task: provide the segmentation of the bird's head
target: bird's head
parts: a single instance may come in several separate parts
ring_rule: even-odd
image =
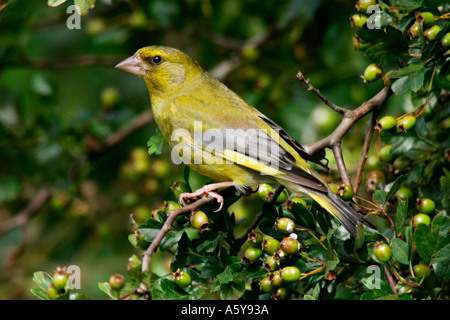
[[[186,54],[174,48],[158,46],[149,46],[140,49],[132,56],[119,63],[115,67],[139,76],[145,81],[151,95],[160,93],[168,93],[174,90],[178,90],[180,86],[194,78],[203,71],[197,62]]]

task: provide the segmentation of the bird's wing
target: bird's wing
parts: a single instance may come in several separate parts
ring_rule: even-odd
[[[173,123],[174,129],[186,130],[191,133],[191,139],[187,141],[197,151],[201,148],[203,153],[209,159],[222,159],[228,163],[232,163],[249,168],[261,174],[273,176],[279,179],[289,181],[320,192],[328,192],[327,186],[309,166],[297,150],[301,150],[302,154],[306,154],[298,143],[283,130],[265,117],[258,111],[241,100],[234,104],[227,100],[226,106],[220,105],[221,99],[206,102],[192,96],[177,98],[171,105],[172,117],[176,119]],[[289,137],[289,142],[284,139]]]

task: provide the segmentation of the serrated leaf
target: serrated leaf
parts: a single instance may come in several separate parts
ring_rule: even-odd
[[[429,263],[434,252],[435,246],[436,238],[431,231],[430,227],[428,227],[423,224],[419,224],[414,232],[414,241],[417,252],[422,259],[427,263]]]
[[[39,286],[39,288],[43,289],[43,290],[47,291],[49,286],[52,284],[53,280],[51,276],[47,272],[39,271],[38,271],[33,273],[33,282]]]
[[[397,261],[403,264],[408,265],[409,263],[409,251],[407,243],[402,240],[398,238],[394,238],[391,242],[391,247],[393,255]]]
[[[80,8],[80,11],[81,15],[87,15],[88,11],[94,7],[95,5],[95,0],[74,0],[74,4]]]
[[[293,214],[295,222],[299,224],[300,225],[312,230],[315,230],[316,225],[314,217],[310,210],[304,206],[302,204],[293,202],[291,206],[290,212]]]
[[[179,242],[181,238],[184,233],[184,230],[177,231],[171,230],[164,237],[161,241],[159,245],[159,249],[163,251],[169,250],[171,248]]]
[[[379,205],[383,205],[386,201],[386,197],[387,193],[383,190],[376,190],[373,197],[374,198],[374,202]]]
[[[164,141],[164,136],[159,131],[159,133],[151,137],[147,142],[148,150],[149,155],[150,155],[154,154],[159,155],[162,153],[162,149]]]
[[[400,9],[405,9],[412,10],[421,7],[421,4],[419,0],[390,0],[389,2],[391,6],[396,7],[397,7]]]
[[[423,65],[417,64],[419,65],[410,65],[401,69],[389,72],[387,75],[387,78],[390,79],[397,79],[414,73],[420,70],[422,70],[424,69]]]
[[[409,77],[407,76],[405,76],[398,79],[393,83],[391,87],[392,91],[396,94],[400,94],[407,91],[409,88]]]
[[[46,291],[41,288],[33,288],[30,290],[32,294],[36,297],[41,300],[49,300],[48,296],[47,291]]]
[[[415,92],[422,88],[424,81],[425,76],[425,72],[424,69],[421,69],[414,73],[409,76],[409,86],[412,91]]]

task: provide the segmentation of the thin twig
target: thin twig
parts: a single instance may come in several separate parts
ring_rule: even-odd
[[[308,154],[313,154],[327,147],[332,147],[335,143],[340,142],[342,138],[354,124],[358,120],[368,113],[374,110],[379,110],[383,106],[385,102],[392,94],[391,88],[386,86],[382,89],[373,97],[369,100],[365,102],[358,108],[348,113],[344,114],[343,118],[341,122],[338,126],[330,135],[319,141],[312,144],[303,146],[305,150]]]
[[[237,240],[237,243],[244,243],[247,238],[248,233],[249,233],[256,228],[262,219],[263,217],[263,211],[260,211],[255,217],[252,224],[245,234]],[[273,204],[285,188],[284,186],[280,184],[275,189],[270,197],[268,201],[269,203]]]
[[[51,194],[50,189],[45,187],[39,190],[31,200],[27,207],[23,210],[9,219],[5,221],[0,224],[0,235],[5,233],[14,228],[19,227],[27,223],[32,216],[36,214],[39,209],[46,203],[49,198]]]
[[[311,85],[310,81],[307,77],[306,79],[300,70],[299,72],[298,70],[297,77],[299,80],[304,82],[308,89],[308,91],[312,91],[314,93],[326,104],[332,108],[332,109],[341,114],[344,115],[349,112],[349,110],[341,107],[333,103],[326,98],[318,89]]]
[[[145,252],[143,258],[142,267],[142,271],[144,272],[148,271],[151,259],[152,254],[155,252],[164,236],[170,231],[172,224],[176,218],[180,215],[194,211],[200,207],[214,200],[215,199],[207,195],[203,197],[191,204],[176,210],[170,211],[168,217],[162,227],[159,233]]]
[[[345,164],[343,157],[341,145],[340,141],[335,143],[331,146],[336,162],[336,164],[342,180],[345,185],[351,186],[351,184]]]
[[[378,114],[378,109],[371,112],[370,118],[367,124],[363,146],[359,162],[357,166],[356,175],[354,182],[353,190],[355,195],[357,194],[359,189],[362,178],[362,175],[368,155],[368,153],[375,127],[376,121]]]

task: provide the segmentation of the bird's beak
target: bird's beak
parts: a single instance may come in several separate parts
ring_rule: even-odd
[[[122,61],[114,67],[139,76],[144,76],[146,72],[144,63],[139,57],[137,53],[132,56]]]

